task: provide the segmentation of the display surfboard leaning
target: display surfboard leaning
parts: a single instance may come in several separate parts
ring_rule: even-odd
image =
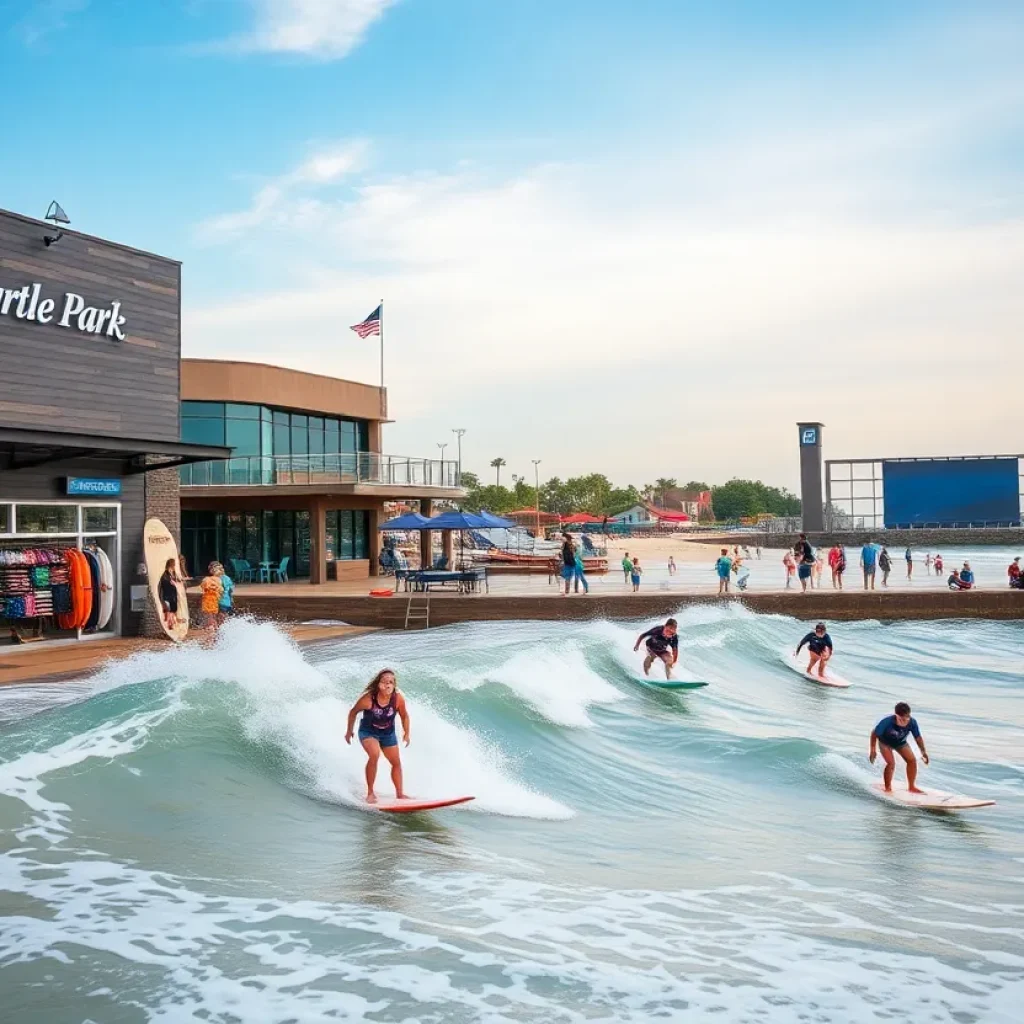
[[[100,565],[101,583],[100,607],[97,625],[98,630],[105,630],[112,619],[114,604],[114,586],[113,567],[108,555],[101,547],[97,547],[95,553]]]
[[[187,598],[184,585],[180,582],[176,585],[178,593],[178,605],[177,618],[173,629],[168,628],[159,595],[159,583],[168,559],[173,559],[176,566],[178,565],[178,549],[173,536],[161,520],[153,518],[146,521],[144,528],[144,555],[147,571],[150,597],[154,604],[161,628],[168,637],[176,642],[181,642],[187,637],[189,626],[189,614]]]

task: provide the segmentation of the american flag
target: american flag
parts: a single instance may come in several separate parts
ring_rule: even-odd
[[[378,306],[375,310],[360,323],[350,327],[362,340],[372,335],[381,335],[381,306]]]

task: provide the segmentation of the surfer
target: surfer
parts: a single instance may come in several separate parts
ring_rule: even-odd
[[[403,776],[395,724],[396,715],[402,720],[405,746],[410,744],[410,721],[404,697],[398,690],[394,671],[386,668],[378,672],[349,712],[345,742],[351,745],[357,713],[363,712],[357,735],[368,757],[365,772],[367,789],[366,800],[372,804],[377,800],[374,790],[379,758],[382,754],[391,766],[391,777],[397,799],[407,799],[403,789]]]
[[[800,642],[795,653],[798,657],[804,645],[808,646],[810,658],[806,671],[808,675],[813,675],[816,665],[818,669],[819,678],[824,678],[826,665],[833,653],[833,644],[824,623],[818,622],[813,631],[808,633]]]
[[[894,714],[882,719],[875,727],[870,736],[869,761],[875,763],[879,744],[884,762],[884,792],[891,792],[895,765],[894,752],[899,754],[906,763],[908,792],[915,793],[925,792],[916,787],[917,763],[915,756],[908,743],[908,736],[912,735],[920,749],[924,763],[929,765],[929,757],[916,720],[911,715],[911,708],[906,702],[900,702],[895,705]]]
[[[647,654],[643,666],[645,676],[649,674],[650,668],[656,658],[664,662],[666,679],[672,679],[671,671],[678,659],[678,646],[677,623],[676,618],[669,618],[663,626],[654,627],[639,636],[634,647],[634,652],[638,651],[641,641],[646,641]]]
[[[178,587],[178,561],[170,557],[166,562],[164,572],[159,580],[158,591],[166,628],[171,631],[176,628],[179,596]]]

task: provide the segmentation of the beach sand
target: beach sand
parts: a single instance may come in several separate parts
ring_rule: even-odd
[[[721,545],[697,542],[674,536],[669,537],[629,538],[609,538],[607,545],[610,568],[616,568],[627,551],[633,556],[639,556],[642,566],[649,562],[653,565],[666,566],[670,554],[677,563],[688,562],[701,562],[714,563],[721,553]],[[754,545],[749,545],[751,561],[756,559],[756,549]],[[763,549],[762,556],[767,553]],[[732,549],[730,545],[729,550],[731,555]]]

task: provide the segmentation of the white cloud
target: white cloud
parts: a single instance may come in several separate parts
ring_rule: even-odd
[[[71,15],[81,12],[88,6],[89,0],[29,0],[25,14],[13,27],[14,34],[27,46],[37,46],[49,36],[66,28]]]
[[[298,54],[325,60],[341,59],[360,44],[369,29],[396,0],[249,0],[254,9],[255,24],[252,30],[232,41],[238,48],[249,51]]]
[[[213,217],[201,223],[197,229],[197,237],[206,243],[225,241],[257,228],[274,225],[286,227],[301,221],[309,222],[309,214],[315,214],[318,204],[306,194],[308,190],[336,184],[362,167],[368,147],[364,140],[348,140],[314,151],[294,168],[260,187],[254,194],[247,208]]]

